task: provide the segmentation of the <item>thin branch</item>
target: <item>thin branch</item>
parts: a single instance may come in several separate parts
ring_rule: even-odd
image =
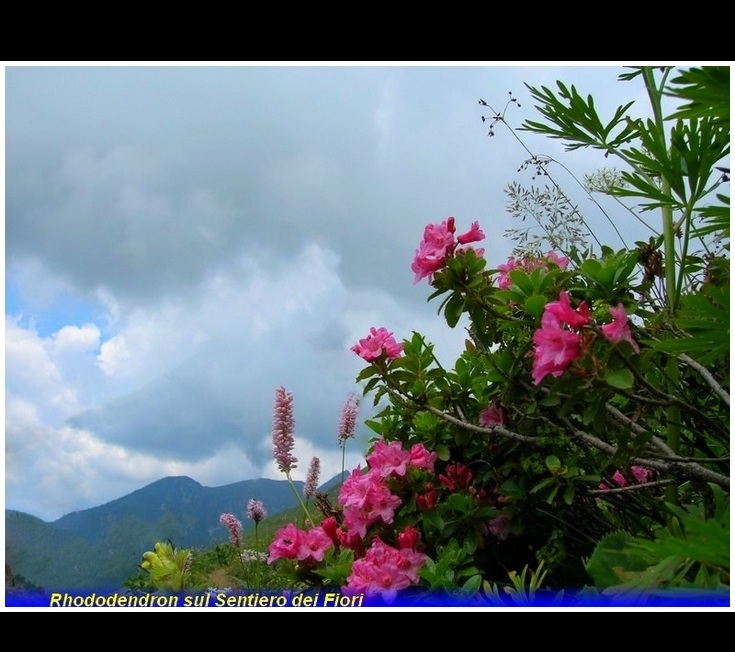
[[[651,468],[666,474],[683,475],[690,478],[716,484],[729,490],[730,481],[728,477],[707,469],[696,463],[679,461],[671,449],[662,442],[658,442],[658,447],[668,452],[668,457],[661,459],[648,459],[637,457],[631,459],[632,463]],[[615,447],[587,433],[576,428],[566,417],[563,422],[574,436],[581,441],[611,455],[615,455],[618,451]]]
[[[537,444],[536,438],[523,435],[516,433],[498,425],[489,428],[473,424],[465,420],[460,408],[457,405],[461,418],[455,417],[428,404],[420,404],[410,397],[405,396],[398,390],[391,387],[387,387],[388,393],[405,406],[414,405],[416,409],[424,409],[446,421],[467,430],[488,435],[499,434],[506,438],[525,443]]]
[[[624,487],[611,487],[606,489],[590,490],[586,494],[593,495],[599,495],[606,494],[604,495],[625,493],[651,487],[669,485],[673,483],[674,479],[663,479],[665,480],[660,480],[638,484],[628,485]]]
[[[636,379],[653,394],[665,400],[669,400],[671,406],[677,407],[698,418],[714,431],[729,435],[729,431],[725,432],[721,425],[692,405],[683,400],[669,394],[651,384],[635,367],[626,356],[622,355],[619,350],[614,349],[618,357],[623,363],[633,374]]]
[[[727,406],[730,406],[730,396],[717,382],[709,371],[703,366],[685,354],[680,354],[678,359],[696,370],[704,379],[707,383],[723,400]]]
[[[516,433],[498,425],[488,428],[476,425],[448,414],[428,404],[422,407],[450,423],[471,431],[489,435],[498,434],[509,439],[526,443],[536,444],[538,439]]]

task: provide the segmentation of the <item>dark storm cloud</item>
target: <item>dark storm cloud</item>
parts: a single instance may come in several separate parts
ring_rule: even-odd
[[[563,144],[522,135],[523,146],[501,125],[489,139],[479,97],[503,112],[511,90],[524,107],[509,106],[505,117],[512,127],[534,114],[523,82],[553,86],[556,79],[578,84],[581,92],[601,92],[597,106],[617,105],[611,90],[621,69],[426,66],[10,66],[6,68],[6,268],[13,308],[6,307],[7,497],[33,513],[53,517],[121,495],[167,474],[190,473],[202,482],[221,483],[274,472],[269,443],[273,391],[281,384],[294,393],[298,437],[304,454],[320,454],[333,467],[341,463],[334,439],[339,410],[362,364],[348,348],[372,326],[386,326],[400,341],[416,330],[426,335],[447,367],[462,341],[461,327],[449,333],[434,304],[427,304],[428,284],[414,285],[410,264],[426,225],[454,216],[461,231],[478,219],[487,235],[484,245],[489,266],[504,262],[512,247],[503,234],[510,225],[504,190],[512,179],[530,184],[530,173],[517,172],[531,152],[562,157]],[[582,151],[582,170],[594,166]]]

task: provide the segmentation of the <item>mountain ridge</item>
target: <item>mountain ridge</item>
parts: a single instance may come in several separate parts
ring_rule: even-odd
[[[155,542],[169,540],[178,547],[201,548],[227,542],[228,532],[219,522],[220,514],[230,512],[242,522],[245,532],[254,524],[246,518],[247,501],[252,498],[262,501],[269,516],[299,505],[293,490],[303,492],[304,482],[295,481],[292,488],[287,480],[254,479],[241,481],[217,487],[207,487],[187,476],[167,476],[99,506],[71,512],[53,521],[47,522],[31,514],[6,508],[5,525],[5,557],[15,579],[36,587],[74,589],[117,586],[136,573],[141,554],[152,547]],[[340,473],[320,486],[318,491],[326,491],[342,480]]]

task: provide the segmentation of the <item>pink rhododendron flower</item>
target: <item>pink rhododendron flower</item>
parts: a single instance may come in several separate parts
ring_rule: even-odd
[[[367,528],[378,520],[382,520],[386,524],[392,523],[395,511],[401,504],[400,498],[392,494],[379,469],[372,469],[363,475],[357,467],[345,481],[340,488],[338,501],[343,508],[344,524],[348,537],[358,534],[362,537],[366,536]]]
[[[395,511],[401,506],[402,502],[400,497],[392,494],[387,486],[383,486],[383,490],[375,493],[371,498],[370,502],[363,506],[364,513],[371,523],[380,520],[387,524],[393,523]]]
[[[613,321],[601,327],[602,332],[605,337],[612,342],[627,341],[636,353],[640,353],[640,348],[632,336],[625,309],[622,303],[619,303],[617,307],[610,307],[609,311],[613,318]]]
[[[350,506],[361,508],[368,499],[368,496],[373,489],[376,483],[382,484],[382,477],[378,472],[369,471],[363,474],[359,466],[352,471],[351,475],[346,478],[339,490],[338,502],[345,507]]]
[[[397,541],[398,539],[399,548],[403,549],[404,548],[415,549],[420,537],[420,533],[414,526],[408,525],[398,534]]]
[[[638,465],[631,465],[630,472],[634,480],[634,484],[643,484],[650,481],[654,474],[654,470]],[[614,485],[611,485],[605,481],[599,484],[599,490],[608,490],[613,487],[626,487],[630,485],[628,479],[621,469],[616,470],[611,479]]]
[[[420,247],[426,254],[435,254],[444,255],[448,249],[454,245],[455,217],[450,217],[438,224],[430,224],[425,227],[422,241]]]
[[[346,530],[341,529],[338,531],[339,537],[339,543],[343,548],[347,548],[353,550],[355,554],[355,558],[359,558],[365,555],[365,550],[363,537],[358,534],[348,534]]]
[[[549,251],[546,255],[547,260],[561,268],[562,270],[566,270],[570,260],[566,257],[560,256],[553,251]]]
[[[339,525],[335,516],[329,516],[322,521],[321,526],[324,531],[329,537],[335,543],[339,541]]]
[[[579,334],[565,329],[560,325],[551,325],[547,323],[535,332],[533,339],[535,347],[532,372],[534,385],[539,385],[548,374],[558,378],[581,354],[581,343]]]
[[[619,469],[613,474],[612,479],[615,485],[619,487],[624,487],[628,485],[628,481]]]
[[[498,280],[498,287],[502,289],[507,289],[510,287],[511,283],[509,276],[509,272],[520,267],[515,259],[509,258],[507,262],[498,266],[499,273]]]
[[[563,327],[566,325],[573,329],[577,329],[588,324],[590,320],[589,309],[586,302],[582,302],[576,311],[572,308],[568,293],[562,290],[558,301],[547,303],[541,321],[541,327],[534,334],[533,339],[535,347],[532,372],[534,384],[539,385],[548,374],[559,378],[581,354],[581,339],[578,333]]]
[[[361,540],[365,538],[367,534],[367,529],[378,519],[373,515],[364,510],[359,508],[345,507],[343,513],[343,523],[345,530],[345,535],[349,541],[355,537]]]
[[[413,283],[418,283],[421,279],[428,277],[430,281],[434,273],[443,267],[447,257],[455,247],[454,236],[455,227],[454,218],[451,217],[439,224],[430,224],[425,227],[423,239],[415,253],[411,268],[415,275]]]
[[[366,458],[366,460],[372,470],[379,472],[384,478],[392,475],[401,477],[405,475],[407,466],[411,458],[410,452],[404,451],[399,441],[394,441],[387,443],[382,439],[374,443],[372,450]]]
[[[428,450],[422,443],[416,443],[411,447],[410,454],[409,465],[413,467],[422,469],[426,471],[433,472],[435,463],[438,458],[436,453]]]
[[[485,235],[476,221],[472,223],[470,230],[458,236],[455,241],[454,233],[456,229],[454,216],[438,224],[430,224],[425,227],[423,238],[416,251],[411,266],[414,276],[414,284],[427,277],[432,282],[433,274],[443,268],[448,258],[454,254],[458,244],[464,245],[484,239]],[[482,256],[485,250],[475,250],[476,256]]]
[[[302,539],[304,532],[296,527],[292,522],[277,531],[272,542],[269,546],[268,564],[272,564],[277,560],[282,558],[289,559],[296,559],[300,548]]]
[[[358,344],[355,345],[350,349],[369,363],[379,358],[384,353],[388,360],[396,359],[401,356],[403,349],[403,343],[397,343],[392,334],[384,327],[376,328],[371,326],[370,333],[366,338],[360,339]]]
[[[481,426],[489,428],[498,425],[504,425],[506,421],[505,409],[491,402],[480,414],[479,419],[479,423]]]
[[[435,507],[438,500],[438,494],[434,489],[433,483],[427,483],[424,488],[425,493],[419,494],[416,499],[419,509],[425,511],[432,511]]]
[[[647,482],[651,479],[654,474],[654,470],[642,466],[636,465],[632,465],[630,471],[634,478],[637,483],[642,484]]]
[[[418,283],[424,278],[428,277],[431,283],[434,273],[442,269],[446,261],[445,255],[440,257],[423,254],[418,250],[411,265],[411,269],[414,273],[414,283]]]
[[[407,588],[412,584],[405,574],[399,572],[395,566],[381,565],[369,560],[365,557],[354,562],[346,585],[342,591],[347,595],[357,595],[362,594],[369,597],[379,595],[389,604],[395,600],[399,591]]]
[[[510,517],[506,515],[500,515],[487,522],[488,531],[501,541],[506,540],[511,533]]]
[[[578,329],[590,323],[590,318],[589,309],[585,301],[580,304],[576,311],[571,307],[570,298],[566,291],[560,292],[558,301],[548,303],[545,307],[543,316],[549,319],[548,315],[551,315],[559,321],[574,329]]]
[[[451,491],[455,491],[469,488],[474,475],[469,468],[461,463],[455,464],[448,464],[445,475],[439,475],[439,480],[442,485]]]
[[[470,243],[479,241],[485,238],[485,234],[480,228],[478,221],[474,221],[471,226],[470,230],[463,234],[457,236],[457,242],[464,245]]]
[[[333,546],[333,541],[321,526],[317,526],[309,529],[308,531],[302,533],[299,539],[296,558],[301,561],[312,561],[319,562],[323,560],[325,552]]]

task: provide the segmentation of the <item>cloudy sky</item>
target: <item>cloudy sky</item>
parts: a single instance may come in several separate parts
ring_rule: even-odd
[[[373,326],[386,326],[400,340],[417,330],[436,344],[438,356],[451,366],[464,341],[463,329],[449,330],[428,301],[429,285],[414,284],[410,264],[426,224],[455,216],[460,231],[477,219],[488,237],[482,244],[492,266],[505,261],[514,245],[503,232],[515,224],[506,211],[505,187],[512,181],[533,185],[532,171],[517,171],[529,155],[509,130],[498,127],[491,139],[480,98],[502,111],[512,93],[522,107],[509,106],[505,117],[512,126],[537,117],[524,84],[553,86],[557,78],[593,95],[604,116],[628,99],[644,106],[644,95],[638,83],[617,81],[622,65],[560,65],[478,64],[264,65],[72,65],[7,64],[5,72],[5,508],[26,511],[47,521],[115,499],[167,475],[186,475],[209,487],[252,478],[282,478],[272,458],[271,427],[274,391],[280,384],[295,395],[297,479],[303,479],[312,456],[321,458],[323,481],[341,471],[341,455],[336,440],[340,409],[364,364],[349,348]],[[593,153],[565,154],[559,142],[518,134],[532,153],[553,156],[579,175],[603,164]],[[370,432],[363,426],[348,447],[347,469],[362,462]],[[371,398],[362,400],[361,421],[371,416]],[[575,184],[558,168],[558,180],[571,190]],[[635,228],[621,212],[621,230]],[[581,208],[592,211],[592,203],[582,197]]]

